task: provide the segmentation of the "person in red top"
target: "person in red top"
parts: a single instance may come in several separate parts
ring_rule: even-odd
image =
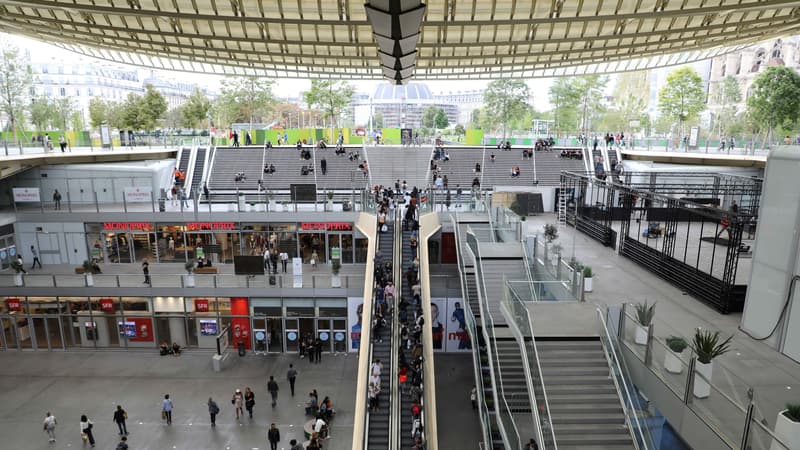
[[[419,416],[420,412],[420,408],[419,404],[416,403],[412,405],[412,416],[415,417]]]
[[[730,241],[731,235],[729,228],[729,219],[727,214],[724,214],[721,219],[719,226],[719,230],[714,239],[718,239],[723,232],[727,232],[728,238]]]

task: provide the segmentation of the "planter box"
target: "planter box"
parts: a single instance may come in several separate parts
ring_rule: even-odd
[[[246,210],[246,205],[247,207],[245,196],[239,196],[238,199],[238,211],[241,212],[247,211]]]
[[[86,285],[90,287],[94,285],[93,278],[93,274],[89,273],[84,274]]]
[[[666,354],[665,352],[664,367],[669,373],[678,374],[682,372],[682,365],[681,356],[684,352],[676,353],[671,350],[667,349]]]
[[[773,439],[769,450],[779,450],[796,449],[800,448],[800,423],[792,421],[783,414],[786,411],[781,411],[777,416],[774,430],[775,436],[781,441],[779,442]]]
[[[195,278],[193,274],[186,274],[188,275],[184,275],[184,287],[191,288],[195,287]]]
[[[588,277],[590,278],[584,278],[584,292],[592,292],[593,290],[593,277]]]
[[[710,384],[707,380],[711,381],[713,370],[713,361],[708,364],[703,364],[698,360],[695,366],[696,372],[694,380],[694,385],[693,392],[696,398],[707,398],[710,394]]]
[[[637,324],[636,327],[634,340],[636,344],[642,345],[646,345],[648,340],[648,328],[642,326]]]
[[[341,279],[340,275],[332,275],[331,278],[331,287],[334,288],[340,288],[341,286]]]
[[[17,286],[23,286],[23,274],[21,273],[15,273],[14,276],[14,285]]]

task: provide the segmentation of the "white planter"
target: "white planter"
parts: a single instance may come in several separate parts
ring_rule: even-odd
[[[678,374],[682,372],[682,367],[681,356],[684,352],[676,353],[671,350],[667,349],[665,355],[664,366],[668,373]]]
[[[21,273],[15,273],[14,276],[14,285],[17,286],[23,286],[23,274]]]
[[[777,438],[780,439],[780,443],[773,440],[770,447],[770,450],[777,450],[796,449],[800,449],[800,423],[791,421],[782,413],[785,411],[781,411],[778,415],[775,423],[774,432]]]
[[[334,204],[333,200],[327,200],[327,202],[325,208],[326,211],[333,211],[334,209]]]
[[[246,201],[245,196],[238,196],[238,210],[239,212],[243,212],[246,211]]]
[[[196,287],[195,286],[195,278],[194,274],[186,274],[188,275],[184,275],[184,286],[188,288]]]
[[[593,277],[588,277],[590,278],[584,278],[584,292],[592,292],[593,290]]]
[[[93,286],[94,284],[93,278],[93,274],[89,273],[87,273],[86,272],[85,277],[86,286]]]
[[[635,343],[641,345],[646,345],[648,340],[648,328],[640,325],[636,323],[635,336]]]
[[[251,212],[255,212],[257,211],[256,206],[255,204],[250,204],[249,207],[249,211]]]
[[[236,212],[236,205],[232,203],[229,203],[228,206],[228,212]]]
[[[336,288],[340,288],[341,286],[341,280],[340,275],[333,275],[332,273],[331,280],[331,287]]]
[[[696,375],[695,373],[693,393],[698,398],[707,398],[710,394],[710,384],[707,380],[711,380],[713,369],[713,361],[708,364],[703,364],[698,360],[695,365]]]
[[[266,205],[264,204],[257,204],[256,207],[256,211],[258,212],[262,212],[266,211]]]
[[[278,203],[273,200],[270,200],[269,202],[268,209],[269,211],[273,211],[273,212],[278,210]]]

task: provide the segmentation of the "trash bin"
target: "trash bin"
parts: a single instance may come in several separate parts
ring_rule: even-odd
[[[238,341],[237,346],[238,350],[238,354],[240,357],[244,357],[246,354],[245,344],[244,341]]]

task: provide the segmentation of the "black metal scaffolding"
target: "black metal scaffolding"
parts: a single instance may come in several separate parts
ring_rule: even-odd
[[[600,180],[587,173],[561,172],[561,189],[567,197],[567,222],[588,236],[612,248],[617,247],[619,253],[724,313],[742,311],[746,290],[744,277],[737,278],[740,258],[750,254],[750,244],[746,241],[755,235],[762,179],[725,174],[658,172],[627,172],[618,180]]]

